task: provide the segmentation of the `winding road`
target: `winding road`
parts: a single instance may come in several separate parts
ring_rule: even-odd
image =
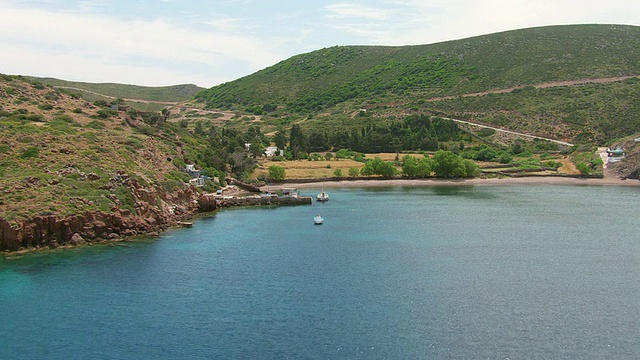
[[[456,122],[478,127],[491,129],[496,131],[529,138],[544,140],[569,147],[575,146],[574,144],[558,140],[543,137],[522,133],[484,125],[462,120],[450,118],[444,118],[442,119],[450,120]]]

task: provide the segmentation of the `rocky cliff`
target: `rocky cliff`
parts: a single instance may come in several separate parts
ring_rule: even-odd
[[[623,179],[640,179],[640,141],[635,141],[640,138],[637,133],[635,136],[626,139],[615,144],[611,147],[620,147],[626,151],[626,157],[621,161],[609,165],[609,169],[618,176]]]
[[[168,193],[159,188],[144,187],[138,182],[133,180],[128,184],[135,201],[135,213],[116,205],[110,213],[100,212],[86,212],[82,214],[61,218],[54,215],[32,217],[27,220],[10,222],[4,219],[0,219],[0,251],[16,251],[24,249],[65,246],[107,241],[114,241],[136,236],[152,236],[199,211],[211,211],[216,209],[217,205],[215,199],[200,194],[195,187],[183,187]]]

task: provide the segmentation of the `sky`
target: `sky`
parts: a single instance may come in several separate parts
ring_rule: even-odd
[[[46,77],[85,82],[108,82],[149,86],[163,86],[179,84],[194,84],[207,88],[248,75],[295,55],[337,45],[406,45],[429,44],[516,29],[550,25],[581,24],[615,24],[640,25],[640,0],[364,0],[360,1],[322,0],[307,1],[301,0],[262,1],[256,0],[81,0],[0,0],[0,73]]]

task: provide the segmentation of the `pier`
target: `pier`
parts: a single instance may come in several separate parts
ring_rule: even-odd
[[[275,205],[284,206],[307,205],[311,205],[313,202],[313,198],[309,196],[287,196],[267,195],[231,196],[222,196],[214,194],[206,194],[200,200],[200,208],[204,211],[213,210],[221,208],[243,206],[264,206]]]

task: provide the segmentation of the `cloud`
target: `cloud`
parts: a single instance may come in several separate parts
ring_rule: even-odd
[[[134,68],[135,72],[122,75],[147,79],[144,84],[155,85],[147,82],[157,74],[155,82],[171,82],[175,79],[184,77],[176,69],[182,66],[216,69],[226,67],[227,81],[282,60],[280,56],[270,48],[268,42],[218,31],[195,30],[161,20],[148,21],[144,20],[128,21],[93,15],[61,13],[41,10],[9,8],[0,8],[0,45],[6,55],[8,49],[19,50],[37,57],[41,68],[46,68],[51,59],[70,61],[76,65],[76,71],[86,66],[98,68],[99,63],[105,68],[123,71]],[[207,86],[214,85],[215,77],[209,79],[207,74],[192,74],[192,81]],[[20,68],[20,58],[15,56],[0,59],[3,67]],[[144,59],[153,66],[148,67],[143,64],[131,65],[131,59]],[[35,58],[28,62],[35,66]],[[18,63],[8,64],[9,60]],[[198,78],[207,80],[197,82]]]
[[[391,16],[393,12],[392,10],[382,9],[349,3],[337,3],[325,6],[325,10],[329,12],[328,17],[340,19],[344,18],[378,20],[388,20]]]
[[[386,0],[381,6],[394,9],[395,13],[383,22],[376,24],[377,28],[385,31],[364,30],[356,26],[356,21],[349,24],[333,24],[336,28],[354,35],[362,36],[364,40],[374,44],[394,45],[417,44],[425,44],[516,29],[550,25],[595,23],[640,24],[640,2],[625,0],[612,0],[605,2],[591,3],[586,7],[582,1],[570,0],[485,0],[481,1],[459,0]]]

